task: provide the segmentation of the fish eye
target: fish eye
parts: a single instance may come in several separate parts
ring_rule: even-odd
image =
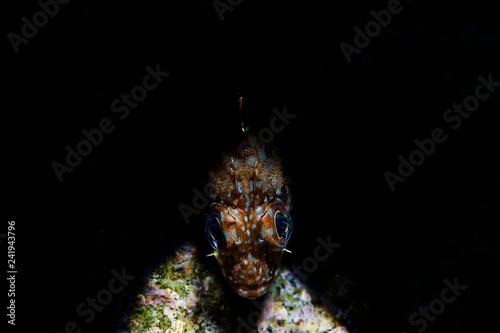
[[[286,213],[280,210],[277,210],[274,215],[275,229],[277,235],[280,240],[284,238],[284,245],[282,246],[285,246],[289,239],[291,235],[293,226],[292,223],[291,217]]]
[[[220,253],[224,252],[225,246],[224,237],[223,235],[217,210],[214,209],[209,215],[206,221],[205,228],[205,233],[208,241],[212,248]]]

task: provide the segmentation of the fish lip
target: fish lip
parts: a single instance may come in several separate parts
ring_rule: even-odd
[[[250,299],[252,300],[262,296],[266,294],[268,290],[267,289],[260,293],[256,291],[254,291],[250,292],[245,295],[238,293],[241,297],[246,297],[244,298]]]
[[[235,284],[235,287],[239,289],[242,289],[248,291],[256,290],[260,288],[261,286],[265,286],[265,284],[254,284],[250,285],[242,284]]]
[[[230,283],[231,286],[234,291],[239,295],[246,298],[250,299],[254,299],[258,297],[262,296],[267,293],[271,284],[270,282],[263,282],[265,283],[246,285],[248,284],[238,283]]]
[[[265,284],[267,285],[251,285],[256,287],[254,288],[245,288],[247,287],[242,288],[243,285],[235,285],[235,286],[234,290],[241,296],[250,299],[254,299],[261,296],[265,295],[268,291],[269,289],[269,285]]]

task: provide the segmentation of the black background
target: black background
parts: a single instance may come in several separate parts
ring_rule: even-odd
[[[457,280],[469,288],[428,327],[427,332],[458,332],[500,329],[496,319],[498,298],[499,226],[499,93],[494,94],[454,131],[442,119],[445,111],[474,92],[479,74],[500,81],[500,31],[498,10],[477,1],[457,2],[404,1],[402,11],[348,64],[339,47],[340,42],[353,43],[355,25],[363,29],[371,10],[386,9],[387,1],[355,2],[276,2],[244,1],[220,21],[211,1],[141,2],[93,2],[76,0],[59,8],[59,13],[15,54],[8,40],[4,38],[5,85],[2,112],[5,137],[4,172],[4,232],[8,220],[16,220],[17,307],[16,328],[26,327],[41,332],[61,332],[68,321],[76,321],[84,332],[112,331],[117,314],[127,303],[141,279],[174,246],[188,240],[199,246],[201,258],[222,277],[213,258],[203,258],[210,250],[204,236],[204,214],[193,216],[187,225],[178,209],[179,204],[192,205],[192,188],[203,188],[208,171],[224,149],[239,142],[237,98],[244,96],[244,119],[254,131],[268,126],[273,107],[298,116],[273,141],[279,148],[294,189],[294,233],[282,265],[299,265],[312,254],[320,235],[341,244],[340,248],[308,278],[307,283],[318,291],[330,290],[337,305],[349,314],[352,332],[417,332],[408,322],[409,315],[440,295],[444,279]],[[53,161],[64,162],[66,145],[73,147],[83,138],[81,130],[96,128],[103,117],[112,119],[117,128],[60,183],[51,167]],[[429,138],[433,128],[442,127],[449,138],[392,193],[383,176],[385,171],[397,172],[399,154],[407,157],[416,147],[413,140]],[[138,278],[88,325],[75,312],[76,306],[107,286],[112,270],[124,267]],[[123,122],[110,110],[111,102],[142,82],[147,66],[171,73]],[[23,15],[30,18],[40,9],[36,1],[24,1],[3,10],[5,32],[20,33]],[[244,317],[253,308],[226,289],[228,296]]]

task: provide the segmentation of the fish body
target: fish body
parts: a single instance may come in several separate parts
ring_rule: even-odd
[[[235,152],[224,155],[216,170],[209,173],[209,181],[212,203],[206,223],[205,230],[209,242],[214,250],[214,254],[228,283],[240,296],[252,299],[265,294],[279,272],[281,257],[292,232],[292,221],[288,211],[292,201],[289,185],[289,179],[284,175],[281,160],[275,151],[258,141],[255,136],[248,136]]]

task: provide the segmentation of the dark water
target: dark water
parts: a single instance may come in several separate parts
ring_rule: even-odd
[[[347,63],[339,43],[354,44],[355,30],[373,19],[369,11],[387,9],[387,1],[339,3],[242,2],[220,20],[210,1],[159,3],[73,1],[63,6],[16,54],[6,37],[7,71],[3,111],[6,137],[4,204],[5,219],[1,230],[7,230],[7,220],[16,220],[16,330],[26,327],[43,332],[60,332],[72,320],[84,332],[110,331],[117,314],[126,303],[144,274],[175,246],[189,239],[199,246],[201,255],[210,252],[203,230],[203,213],[190,216],[188,225],[177,207],[181,204],[192,206],[193,188],[203,189],[208,171],[224,149],[239,143],[237,97],[244,96],[244,120],[254,131],[270,127],[274,108],[296,116],[272,140],[282,153],[287,173],[292,178],[295,201],[293,208],[294,232],[288,246],[294,254],[284,256],[283,265],[303,267],[318,246],[318,235],[341,245],[326,260],[309,267],[308,284],[329,297],[347,316],[352,332],[416,332],[427,326],[425,332],[458,332],[500,329],[496,318],[498,286],[494,269],[499,263],[499,131],[500,87],[479,88],[483,100],[473,105],[480,76],[500,82],[500,30],[498,14],[491,5],[476,2],[437,4],[423,1],[402,2],[385,27]],[[122,267],[137,277],[93,318],[75,312],[78,306],[99,293]],[[87,131],[101,127],[112,132],[102,135],[102,141],[59,181],[50,163],[65,162],[67,144],[75,150]],[[170,73],[135,106],[113,111],[111,103],[142,83],[148,67]],[[9,9],[5,33],[21,33],[23,15],[30,19],[41,8],[34,1]],[[399,155],[408,160],[411,153],[417,165],[392,191],[383,173],[398,173]],[[456,299],[439,308],[446,280],[468,286]],[[471,115],[442,118],[453,105],[463,103],[467,96]],[[437,315],[413,317],[419,324],[408,323],[413,313],[432,304]],[[416,141],[427,142],[428,157],[416,151]],[[244,313],[253,309],[241,299],[231,296]],[[218,270],[213,258],[206,259],[209,266]],[[434,150],[428,140],[435,134]]]

